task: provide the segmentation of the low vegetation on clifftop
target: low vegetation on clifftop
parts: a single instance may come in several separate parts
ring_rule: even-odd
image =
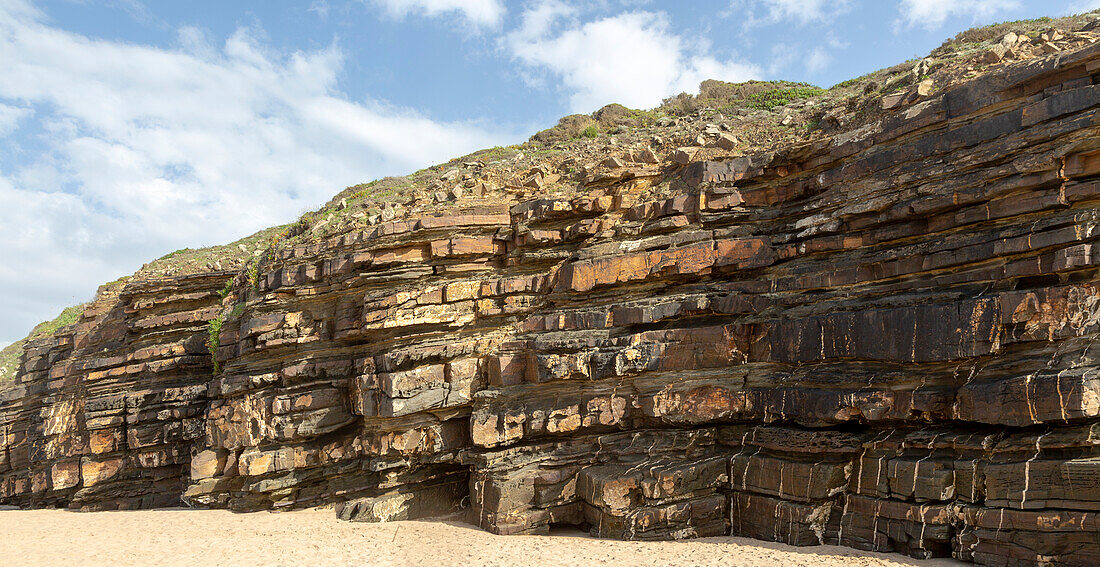
[[[13,380],[18,370],[20,358],[24,344],[29,340],[45,337],[53,334],[59,330],[75,323],[80,319],[85,304],[67,307],[54,319],[40,323],[34,327],[26,337],[9,345],[0,351],[0,383]]]
[[[636,110],[612,103],[588,115],[570,115],[521,144],[484,149],[404,176],[390,177],[348,187],[319,209],[305,213],[294,223],[269,228],[226,245],[177,250],[143,266],[141,270],[112,284],[123,283],[130,278],[149,278],[228,270],[244,270],[253,286],[260,264],[274,260],[279,249],[322,240],[365,226],[435,210],[445,210],[460,198],[481,197],[491,202],[494,195],[533,196],[567,196],[601,173],[637,158],[639,164],[684,151],[693,159],[723,159],[807,143],[824,136],[872,122],[896,106],[914,103],[995,67],[1083,45],[1100,37],[1100,10],[1078,15],[1000,23],[961,32],[923,58],[915,59],[825,88],[788,81],[752,81],[733,84],[713,79],[701,82],[699,94],[679,93],[652,110]],[[27,337],[0,350],[0,383],[14,379],[22,346],[28,339],[44,337],[79,319],[79,305],[66,309],[57,319],[37,325]],[[660,180],[637,196],[638,200],[657,198],[671,191],[674,180]]]

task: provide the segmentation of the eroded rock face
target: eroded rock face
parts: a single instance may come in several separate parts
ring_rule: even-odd
[[[183,498],[188,504],[254,510],[336,503],[341,518],[372,521],[416,517],[467,508],[472,522],[495,533],[545,533],[554,524],[583,525],[602,537],[644,539],[733,534],[800,545],[832,544],[995,565],[1100,564],[1100,334],[1100,249],[1095,248],[1100,224],[1100,46],[1010,66],[887,115],[882,121],[819,143],[719,162],[677,156],[658,166],[594,178],[579,198],[467,204],[446,213],[390,221],[317,244],[284,249],[254,283],[240,274],[229,297],[218,303],[225,274],[131,284],[117,300],[101,300],[76,331],[27,350],[21,385],[0,400],[0,501],[91,508],[156,505]],[[660,201],[637,203],[632,196],[660,175],[678,177],[680,192]],[[205,320],[222,318],[217,373],[203,351]]]
[[[85,510],[126,509],[179,505],[179,494],[188,483],[192,448],[204,431],[207,385],[213,366],[205,344],[206,323],[220,311],[219,290],[232,273],[210,273],[192,276],[135,282],[119,290],[105,290],[85,310],[82,318],[71,330],[27,345],[17,385],[0,392],[0,501],[26,506],[66,506]]]

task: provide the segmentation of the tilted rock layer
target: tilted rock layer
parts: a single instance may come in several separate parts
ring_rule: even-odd
[[[582,525],[600,537],[658,539],[730,534],[801,545],[832,544],[925,557],[952,556],[984,565],[1100,565],[1100,242],[1100,44],[1000,68],[962,85],[901,105],[877,122],[811,144],[719,161],[695,161],[683,151],[658,164],[610,161],[577,198],[469,203],[444,214],[395,219],[311,245],[281,249],[259,274],[240,273],[221,298],[228,272],[131,282],[119,293],[101,295],[74,329],[26,349],[19,385],[0,394],[0,502],[93,509],[147,507],[179,502],[247,511],[336,503],[339,517],[356,520],[401,519],[466,509],[472,522],[495,533],[546,533],[552,525]],[[679,193],[659,201],[638,201],[637,194],[671,176]],[[216,324],[216,366],[206,352],[210,320]]]

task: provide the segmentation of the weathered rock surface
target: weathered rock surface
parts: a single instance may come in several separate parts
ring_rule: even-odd
[[[220,309],[219,289],[232,274],[214,273],[136,282],[120,290],[102,290],[97,299],[85,309],[82,320],[65,332],[27,345],[17,386],[0,391],[0,501],[25,506],[66,506],[87,510],[146,508],[179,504],[179,493],[188,485],[192,446],[203,436],[207,385],[213,365],[204,342],[207,323]]]
[[[812,144],[722,161],[697,161],[693,152],[678,152],[658,165],[611,164],[578,198],[463,204],[448,213],[390,220],[315,244],[281,249],[252,280],[242,272],[223,302],[217,294],[228,273],[131,283],[116,297],[100,297],[74,331],[27,349],[19,386],[0,395],[0,502],[98,509],[175,503],[254,510],[337,503],[340,517],[355,520],[403,519],[468,507],[471,522],[496,533],[545,533],[554,524],[584,525],[602,538],[681,538],[729,533],[799,545],[833,544],[926,557],[951,556],[985,565],[1100,565],[1100,285],[1100,85],[1100,44],[1014,64],[894,110],[876,123]],[[636,202],[634,196],[661,176],[676,176],[680,193],[660,201]],[[204,345],[209,320],[220,321],[216,373]]]

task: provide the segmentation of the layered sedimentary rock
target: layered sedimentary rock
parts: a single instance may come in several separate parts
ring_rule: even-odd
[[[471,522],[496,533],[546,533],[553,524],[582,525],[601,537],[644,539],[734,534],[798,545],[832,544],[925,557],[952,556],[986,565],[1100,564],[1100,285],[1100,85],[1100,46],[1008,66],[893,110],[874,123],[811,144],[719,161],[694,161],[684,151],[659,165],[609,163],[573,198],[461,203],[451,211],[387,221],[322,242],[280,249],[254,274],[238,274],[224,302],[216,295],[225,274],[132,285],[73,332],[27,350],[21,386],[4,398],[0,466],[4,501],[86,507],[153,505],[181,495],[190,504],[254,511],[333,503],[346,520],[401,519],[467,508]],[[657,201],[637,199],[642,190],[671,179],[674,191]],[[216,367],[203,354],[209,320],[217,321]]]
[[[62,333],[30,343],[25,350],[19,384],[0,393],[0,501],[27,506],[66,506],[88,510],[142,508],[179,505],[179,495],[188,483],[192,444],[203,435],[207,385],[213,365],[203,340],[208,320],[217,315],[221,299],[218,290],[232,274],[214,272],[183,277],[146,280],[104,288],[77,324]]]
[[[388,223],[368,233],[353,233],[329,242],[283,251],[276,268],[252,283],[245,280],[227,303],[242,306],[229,313],[222,329],[218,354],[222,370],[210,384],[206,444],[192,470],[193,485],[184,496],[193,503],[247,510],[353,500],[345,515],[382,519],[403,517],[421,506],[435,506],[434,511],[457,509],[468,491],[468,471],[459,454],[469,448],[468,422],[473,394],[485,387],[485,354],[496,350],[526,306],[505,295],[546,280],[544,275],[514,279],[498,274],[506,244],[496,236],[512,222],[506,206],[476,208],[462,214]]]

